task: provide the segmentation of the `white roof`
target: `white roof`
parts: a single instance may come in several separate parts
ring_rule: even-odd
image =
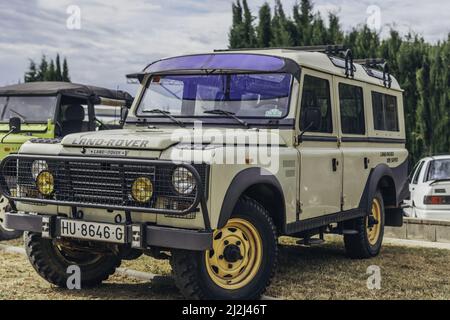
[[[291,59],[300,65],[300,66],[334,75],[345,77],[345,70],[334,65],[327,54],[319,52],[302,51],[293,49],[269,49],[265,50],[247,50],[216,52],[216,54],[225,53],[242,53],[261,54],[273,56],[277,56]],[[356,70],[354,74],[354,80],[360,81],[384,87],[383,80],[373,77],[368,75],[366,71],[362,65],[354,63]],[[401,91],[398,81],[391,74],[392,82],[391,89]]]
[[[434,156],[431,156],[421,159],[426,161],[431,160],[441,160],[450,159],[450,155],[438,155]]]

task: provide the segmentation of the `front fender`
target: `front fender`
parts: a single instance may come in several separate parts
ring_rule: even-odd
[[[217,228],[223,228],[232,215],[233,210],[242,194],[250,187],[254,185],[261,184],[269,185],[276,188],[279,192],[283,200],[283,206],[282,211],[285,216],[285,203],[284,194],[281,185],[276,177],[267,170],[260,168],[249,168],[242,171],[235,176],[227,190],[221,209],[219,218]]]

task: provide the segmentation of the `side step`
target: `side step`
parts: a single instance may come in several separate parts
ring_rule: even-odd
[[[342,229],[342,234],[345,235],[355,235],[359,233],[357,230],[345,229],[343,231]]]

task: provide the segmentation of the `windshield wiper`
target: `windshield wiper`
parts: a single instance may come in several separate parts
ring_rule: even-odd
[[[142,113],[143,113],[162,114],[163,115],[170,119],[174,122],[178,124],[181,127],[185,127],[185,124],[182,122],[178,120],[174,117],[173,117],[169,111],[165,111],[160,109],[153,109],[151,110],[143,110]]]
[[[16,111],[15,110],[10,108],[9,111],[12,112],[20,117],[24,123],[25,125],[26,123],[26,117],[20,113]]]
[[[245,121],[236,116],[235,113],[228,111],[220,109],[215,109],[213,110],[208,110],[204,111],[205,114],[222,115],[224,115],[235,120],[247,128],[249,128],[249,124]]]

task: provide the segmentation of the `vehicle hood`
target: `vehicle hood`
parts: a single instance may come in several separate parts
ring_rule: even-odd
[[[259,141],[269,141],[264,144],[285,144],[277,133],[264,133],[251,130],[233,130],[230,132],[218,129],[211,131],[202,132],[197,129],[180,129],[176,130],[170,129],[122,129],[120,130],[112,130],[72,134],[65,137],[62,141],[62,146],[73,147],[89,147],[119,149],[152,150],[165,150],[179,143],[210,144],[223,144],[228,141],[234,141],[233,145],[240,144],[248,144],[249,139],[246,139],[246,136],[258,137],[263,135],[269,135],[262,139],[255,138]]]

